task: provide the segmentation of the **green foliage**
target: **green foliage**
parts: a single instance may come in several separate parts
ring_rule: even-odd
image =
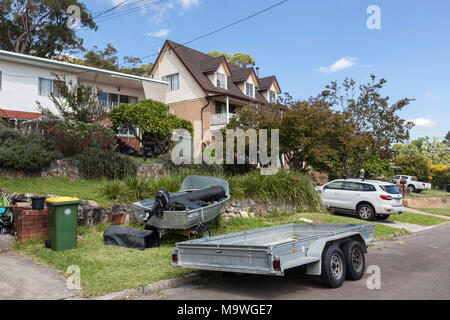
[[[71,56],[65,56],[64,61],[77,64],[119,72],[141,76],[148,76],[153,65],[154,64],[143,64],[141,58],[124,56],[122,65],[126,65],[122,68],[119,63],[118,51],[115,47],[108,43],[105,49],[101,50],[96,46],[92,49],[86,52],[83,59],[75,58]]]
[[[67,121],[61,120],[45,124],[48,128],[45,134],[47,139],[53,143],[58,151],[67,156],[71,156],[79,154],[88,147],[95,141],[101,149],[115,149],[117,145],[117,140],[115,132],[111,129],[99,123],[89,123],[77,121]]]
[[[438,141],[435,136],[432,140],[428,137],[423,137],[412,141],[408,143],[394,145],[393,149],[397,155],[420,155],[430,160],[432,164],[437,165],[450,165],[450,145],[442,141]]]
[[[227,176],[217,174],[216,176],[224,178],[229,182],[231,197],[235,199],[245,198],[250,199],[257,199],[265,201],[282,199],[296,203],[300,203],[311,209],[319,208],[320,204],[320,198],[311,179],[296,172],[287,172],[283,170],[274,175],[262,176],[257,172],[253,172],[245,175]],[[135,178],[127,180],[123,182],[114,181],[106,183],[103,189],[103,194],[111,200],[118,200],[132,202],[144,199],[154,197],[159,189],[164,188],[171,192],[177,192],[180,188],[183,181],[188,175],[202,175],[206,174],[197,170],[184,170],[177,173],[155,179],[141,179]]]
[[[111,150],[103,150],[95,148],[88,148],[81,153],[75,156],[74,160],[84,178],[91,179],[107,178],[108,179],[124,179],[131,176],[135,176],[137,172],[137,163],[131,158]]]
[[[207,53],[209,55],[213,57],[215,57],[224,56],[226,60],[230,63],[234,64],[242,68],[246,68],[250,66],[254,66],[257,64],[254,60],[251,55],[247,54],[239,53],[237,53],[232,56],[229,54],[225,53],[221,53],[217,51],[212,51]]]
[[[56,1],[42,0],[1,0],[0,7],[0,49],[42,57],[49,58],[55,57],[58,53],[81,49],[83,41],[76,33],[76,29],[71,29],[67,27],[67,22],[72,13],[68,13],[67,10],[71,5],[77,6],[80,10],[81,25],[86,26],[91,29],[96,29],[97,27],[84,3],[77,0],[60,0]]]
[[[183,129],[188,130],[192,135],[193,131],[193,126],[189,121],[181,119],[170,113],[168,107],[164,104],[160,102],[149,99],[143,100],[136,104],[132,104],[128,105],[122,104],[112,110],[110,116],[112,122],[115,127],[120,127],[127,128],[132,131],[135,135],[144,145],[149,144],[155,145],[158,153],[166,153],[169,148],[169,144],[171,135],[174,130]],[[139,128],[142,134],[143,139],[135,132],[135,128]]]
[[[394,171],[391,164],[389,160],[379,158],[378,156],[374,156],[369,160],[364,163],[363,168],[365,171],[365,176],[368,178],[379,178],[381,177],[387,180],[392,180],[392,179],[394,175]]]
[[[432,184],[434,188],[437,188],[442,190],[445,189],[447,184],[450,184],[450,166],[432,166]]]
[[[39,136],[32,134],[23,135],[10,129],[2,129],[0,132],[0,167],[5,168],[10,168],[18,170],[31,171],[38,171],[55,160],[62,157],[62,155],[54,150],[53,146]]]
[[[415,176],[421,181],[425,182],[430,180],[431,174],[431,164],[430,160],[425,157],[421,155],[404,155],[400,154],[402,155],[396,156],[395,164],[400,167],[401,174],[406,175]]]

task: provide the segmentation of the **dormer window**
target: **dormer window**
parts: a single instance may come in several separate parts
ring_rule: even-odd
[[[254,85],[252,83],[246,82],[246,95],[252,97],[254,97]]]
[[[217,72],[216,75],[217,82],[216,85],[217,87],[224,88],[225,90],[226,86],[226,75],[222,73]]]
[[[269,102],[271,103],[275,103],[276,101],[276,92],[272,90],[270,90],[269,93]]]

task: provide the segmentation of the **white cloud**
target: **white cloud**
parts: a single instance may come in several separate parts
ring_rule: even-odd
[[[433,91],[431,92],[427,92],[426,95],[428,97],[435,101],[439,100],[439,93],[437,91]]]
[[[161,38],[166,38],[170,32],[170,30],[168,29],[162,29],[154,32],[150,32],[149,31],[148,36],[152,37]]]
[[[410,121],[414,123],[416,127],[433,127],[437,125],[437,123],[430,119],[425,118],[421,117],[420,118],[409,120],[407,121]]]
[[[358,59],[354,57],[343,57],[335,62],[331,65],[327,67],[321,66],[316,70],[325,73],[332,73],[340,71],[348,68],[353,67]]]
[[[189,9],[194,6],[198,6],[200,1],[201,0],[178,0],[178,2],[182,5],[183,9]]]

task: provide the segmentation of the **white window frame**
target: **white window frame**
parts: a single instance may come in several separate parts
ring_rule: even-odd
[[[59,92],[56,83],[59,80],[44,78],[39,77],[38,80],[38,95],[41,96],[45,97],[49,97],[53,94],[54,97],[59,97]],[[50,88],[50,92],[48,95],[42,92],[41,81],[50,81],[51,85]]]
[[[248,82],[246,82],[245,85],[245,93],[247,96],[254,97],[254,85],[252,83]],[[249,94],[249,89],[251,89],[251,94]]]
[[[226,89],[227,87],[227,78],[225,74],[218,72],[216,72],[216,86],[222,88]],[[222,76],[223,78],[223,86],[220,85],[221,79],[220,81],[219,76]]]
[[[269,102],[271,103],[275,103],[277,99],[276,94],[276,92],[272,90],[269,90]]]
[[[179,73],[177,73],[168,75],[162,77],[162,81],[165,81],[169,83],[168,92],[176,91],[180,89],[179,80]],[[176,79],[177,81],[175,82],[174,80]]]

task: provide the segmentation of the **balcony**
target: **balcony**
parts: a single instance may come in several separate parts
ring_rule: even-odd
[[[104,108],[111,109],[118,106],[119,104],[118,102],[108,101],[99,100],[98,103],[98,107],[100,108]]]
[[[227,123],[227,114],[225,113],[221,113],[219,114],[215,114],[211,115],[210,124],[211,126],[218,125],[226,125]],[[236,114],[229,113],[228,115],[228,119],[230,119]]]

